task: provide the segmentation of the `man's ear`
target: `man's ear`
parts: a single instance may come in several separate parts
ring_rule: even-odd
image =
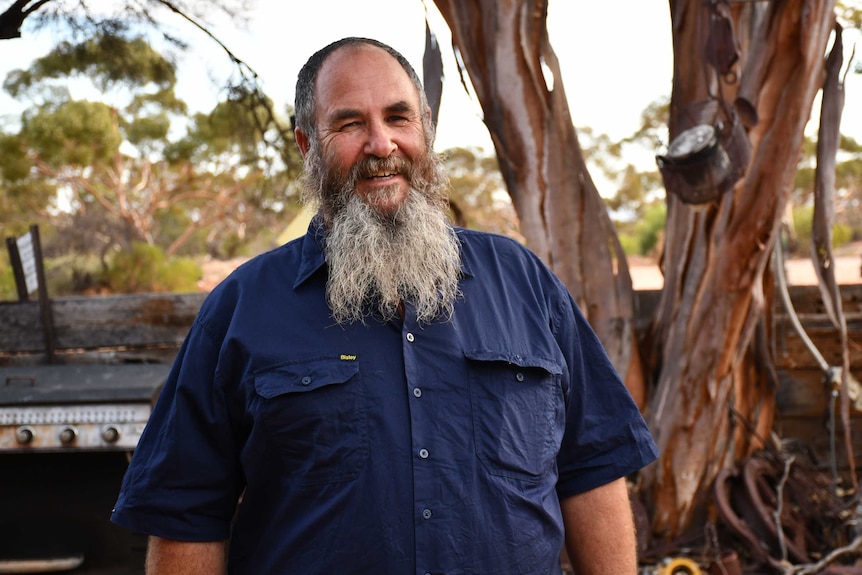
[[[295,140],[304,159],[309,148],[309,139],[307,135],[299,128],[294,129],[295,136]]]

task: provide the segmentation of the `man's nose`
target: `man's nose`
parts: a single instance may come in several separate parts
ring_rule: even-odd
[[[368,140],[365,147],[365,151],[367,154],[382,158],[390,156],[397,148],[397,144],[395,143],[391,129],[382,122],[373,122],[369,124]]]

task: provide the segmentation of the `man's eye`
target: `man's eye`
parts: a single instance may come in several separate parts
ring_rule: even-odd
[[[407,117],[403,116],[391,116],[390,118],[390,122],[397,124],[403,124],[408,122],[409,120]]]

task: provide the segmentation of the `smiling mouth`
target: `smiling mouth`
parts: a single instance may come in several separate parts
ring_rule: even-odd
[[[396,176],[398,175],[398,172],[388,172],[384,173],[370,174],[368,176],[369,179],[384,179]]]
[[[367,181],[381,181],[390,179],[401,176],[409,180],[410,166],[406,160],[396,157],[382,158],[366,158],[353,168],[356,179],[363,179]]]

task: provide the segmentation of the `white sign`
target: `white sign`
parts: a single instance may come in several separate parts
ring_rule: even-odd
[[[18,238],[17,239],[17,246],[25,278],[26,289],[28,294],[32,293],[38,289],[38,278],[37,274],[36,261],[33,248],[32,233],[28,233]]]

